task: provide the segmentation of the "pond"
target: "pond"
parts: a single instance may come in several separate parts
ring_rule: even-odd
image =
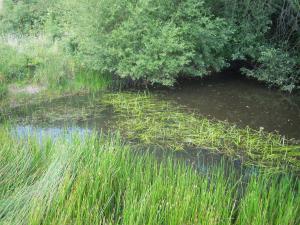
[[[181,82],[179,86],[172,89],[159,89],[151,90],[158,98],[164,101],[174,103],[180,106],[184,106],[184,110],[198,113],[208,117],[220,120],[226,120],[241,127],[249,126],[255,129],[263,129],[270,132],[277,132],[290,138],[300,140],[299,123],[300,125],[300,95],[292,95],[269,89],[256,82],[247,80],[243,78],[225,74],[198,81],[193,80]],[[116,114],[112,106],[103,103],[101,100],[105,93],[99,93],[95,95],[80,95],[63,97],[49,101],[18,107],[11,109],[7,115],[9,120],[13,121],[15,136],[22,137],[35,133],[40,138],[45,135],[55,138],[60,136],[64,133],[71,134],[75,132],[84,135],[92,130],[103,131],[105,132],[114,128],[115,123],[117,123]],[[232,161],[227,157],[222,154],[203,149],[195,149],[189,148],[182,152],[178,152],[172,153],[174,157],[193,165],[200,170],[205,172],[212,165]],[[234,160],[234,166],[240,168],[241,162],[238,160]],[[166,153],[156,152],[158,158],[163,157]]]
[[[263,129],[269,132],[277,132],[289,138],[300,139],[300,93],[292,94],[285,93],[278,90],[270,89],[266,88],[263,84],[260,84],[256,81],[247,79],[239,75],[228,73],[224,73],[215,75],[203,80],[186,80],[180,83],[177,88],[172,90],[164,89],[159,91],[163,94],[164,99],[175,100],[178,104],[186,106],[187,109],[197,112],[206,116],[220,120],[227,120],[242,127],[249,126],[255,129]]]

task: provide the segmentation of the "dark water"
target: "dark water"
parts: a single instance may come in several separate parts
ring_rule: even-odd
[[[269,89],[255,81],[251,80],[235,75],[228,73],[216,75],[204,80],[191,80],[181,82],[178,87],[172,90],[170,89],[160,90],[164,99],[173,100],[180,105],[186,106],[188,110],[194,111],[209,117],[221,120],[226,120],[236,124],[241,127],[249,126],[255,129],[263,129],[270,132],[277,132],[289,138],[294,138],[300,140],[300,93],[296,94],[290,94],[275,90]]]

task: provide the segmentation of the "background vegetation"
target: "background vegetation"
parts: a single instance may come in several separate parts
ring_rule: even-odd
[[[32,47],[21,53],[15,49],[11,49],[11,45],[1,45],[1,51],[5,52],[0,60],[0,72],[9,78],[29,75],[40,77],[41,74],[58,84],[64,79],[74,78],[76,72],[75,68],[88,68],[100,74],[128,78],[145,85],[156,83],[167,85],[172,85],[179,76],[188,77],[201,77],[226,68],[234,61],[245,61],[248,66],[240,69],[243,74],[289,91],[299,88],[300,72],[300,31],[299,27],[300,9],[300,3],[295,0],[241,0],[215,0],[211,1],[197,0],[164,1],[152,0],[103,0],[73,1],[51,0],[22,0],[18,1],[4,0],[4,8],[0,14],[2,37],[12,35],[16,40],[41,36],[47,40],[47,45],[36,47],[46,54],[32,56]],[[58,46],[58,51],[53,54],[47,52],[53,50],[53,45]]]

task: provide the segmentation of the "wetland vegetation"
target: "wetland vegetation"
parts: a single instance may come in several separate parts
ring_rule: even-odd
[[[46,138],[41,142],[33,137],[22,139],[15,139],[8,127],[1,127],[0,134],[1,143],[5,143],[1,148],[1,189],[0,220],[2,224],[97,224],[101,223],[110,224],[295,224],[299,223],[300,197],[298,193],[300,182],[291,176],[270,175],[264,173],[250,177],[247,181],[238,176],[233,167],[228,171],[229,175],[225,175],[225,169],[221,166],[212,168],[209,174],[198,173],[190,166],[179,162],[175,163],[171,158],[165,158],[159,162],[150,153],[138,154],[130,149],[131,147],[123,143],[118,135],[100,135],[94,132],[84,138],[75,134],[67,139],[62,136],[54,142]]]
[[[140,141],[144,144],[156,145],[163,149],[182,150],[190,146],[209,149],[213,151],[221,152],[233,157],[241,160],[246,164],[255,164],[264,167],[284,167],[288,166],[287,169],[299,170],[300,145],[294,144],[280,135],[261,131],[257,131],[247,127],[243,129],[237,127],[226,122],[208,119],[202,116],[191,113],[185,113],[183,109],[169,102],[160,100],[149,94],[145,93],[138,94],[134,93],[118,93],[103,96],[104,103],[112,105],[117,113],[117,118],[116,125],[128,139]]]
[[[0,224],[245,224],[300,224],[300,97],[299,93],[300,83],[300,4],[293,0],[184,0],[180,1],[134,0],[27,0],[21,1],[0,0]]]

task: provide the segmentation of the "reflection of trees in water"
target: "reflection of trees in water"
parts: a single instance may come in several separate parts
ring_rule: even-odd
[[[297,114],[298,114],[300,118],[300,95],[290,95],[282,93],[283,94],[273,91],[275,92],[271,92],[267,93],[267,97],[264,93],[259,92],[255,93],[255,92],[251,93],[251,95],[242,95],[244,99],[246,99],[250,102],[254,102],[263,108],[267,108],[272,110],[272,113],[280,112],[285,111],[290,113]]]

